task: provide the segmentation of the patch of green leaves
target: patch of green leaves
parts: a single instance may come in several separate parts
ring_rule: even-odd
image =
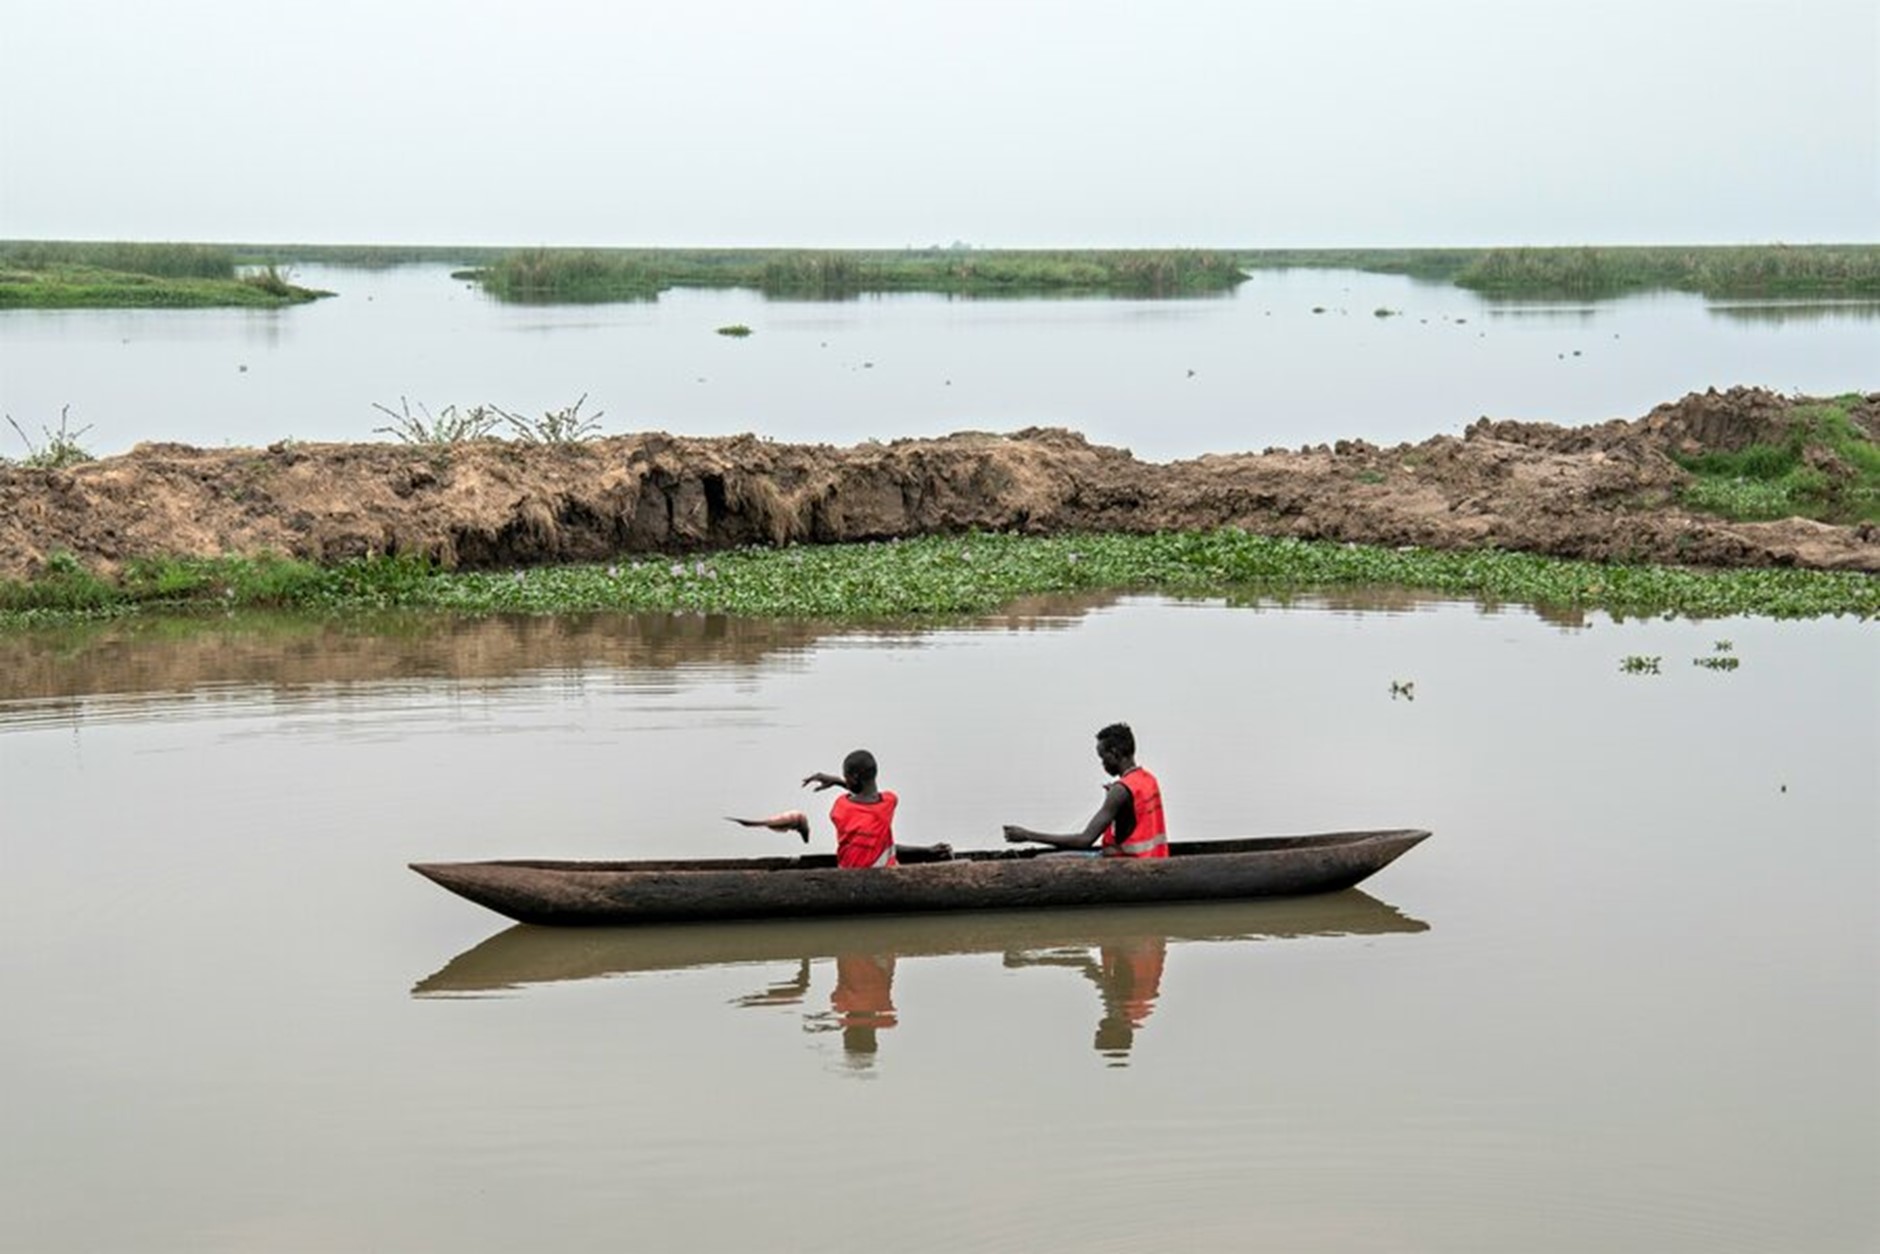
[[[1343,585],[1395,586],[1496,604],[1526,604],[1552,610],[1603,610],[1617,616],[1880,617],[1880,579],[1862,574],[1777,568],[1715,572],[1574,562],[1499,551],[1451,552],[1387,549],[1220,532],[1038,537],[980,533],[861,544],[743,549],[707,554],[625,556],[607,565],[569,565],[502,571],[445,572],[417,556],[381,556],[325,567],[281,557],[176,560],[133,564],[115,582],[87,574],[73,562],[22,583],[0,583],[0,627],[15,613],[121,614],[143,608],[266,606],[336,613],[391,609],[543,614],[604,610],[718,613],[752,617],[849,619],[922,618],[989,612],[1023,595],[1052,592],[1135,591],[1223,597],[1235,601],[1290,597]]]

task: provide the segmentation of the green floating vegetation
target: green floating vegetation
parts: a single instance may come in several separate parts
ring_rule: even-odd
[[[1219,596],[1235,601],[1290,596],[1343,585],[1396,586],[1444,595],[1559,609],[1601,609],[1619,616],[1880,616],[1880,578],[1852,573],[1773,569],[1699,571],[1668,567],[1600,565],[1498,551],[1449,552],[1393,549],[1261,537],[1230,529],[1201,533],[1032,537],[982,533],[887,542],[625,558],[607,565],[571,565],[496,572],[444,572],[413,556],[376,557],[325,567],[282,557],[165,560],[130,563],[115,580],[92,573],[68,556],[56,557],[35,580],[0,583],[0,629],[142,612],[251,607],[339,613],[402,609],[478,614],[543,614],[603,610],[723,613],[737,616],[836,619],[915,618],[989,612],[1027,593],[1121,590]]]
[[[1672,454],[1674,460],[1696,477],[1681,496],[1686,506],[1738,520],[1764,520],[1800,516],[1833,523],[1880,522],[1880,447],[1857,426],[1849,412],[1862,398],[1850,395],[1817,405],[1797,407],[1791,414],[1786,438],[1778,445],[1757,443],[1734,451],[1708,451],[1695,455]]]
[[[1246,277],[1233,254],[1198,250],[1027,251],[932,250],[887,252],[860,251],[573,249],[534,249],[509,252],[482,269],[463,272],[499,299],[539,304],[647,300],[672,287],[745,287],[779,298],[842,299],[869,292],[922,291],[977,296],[1048,294],[1096,294],[1149,297],[1197,295],[1230,291]]]
[[[277,307],[311,301],[332,293],[296,286],[278,265],[268,264],[243,272],[232,249],[211,245],[154,243],[72,243],[31,241],[0,244],[0,308],[114,308]]]

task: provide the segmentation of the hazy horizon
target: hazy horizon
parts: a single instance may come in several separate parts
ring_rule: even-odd
[[[1045,0],[1029,3],[702,0],[689,6],[554,0],[531,6],[437,0],[239,5],[230,0],[0,0],[0,238],[456,247],[837,248],[1352,248],[1859,243],[1880,237],[1880,7],[1867,0],[1665,0],[1647,6],[1603,0],[1262,3],[1174,0],[1159,5]]]

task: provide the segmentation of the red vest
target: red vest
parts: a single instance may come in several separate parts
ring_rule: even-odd
[[[834,802],[830,813],[837,835],[837,865],[844,868],[870,868],[896,865],[892,822],[899,797],[893,792],[883,791],[876,802],[861,803],[844,794]]]
[[[1159,785],[1154,776],[1144,768],[1135,767],[1118,779],[1130,791],[1135,817],[1135,826],[1126,839],[1119,841],[1114,824],[1104,832],[1101,842],[1105,855],[1146,858],[1160,858],[1168,856],[1165,820]]]

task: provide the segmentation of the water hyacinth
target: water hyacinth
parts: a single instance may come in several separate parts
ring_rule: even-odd
[[[1880,616],[1880,577],[1779,568],[1712,571],[1577,562],[1490,550],[1444,552],[1267,538],[1229,529],[1211,532],[1043,537],[991,534],[907,539],[899,543],[739,549],[702,558],[665,556],[604,564],[553,566],[498,572],[445,572],[416,557],[375,557],[328,567],[277,557],[133,563],[114,581],[92,574],[75,561],[52,563],[38,580],[0,584],[0,629],[71,617],[98,617],[215,603],[339,613],[408,608],[461,612],[683,611],[744,616],[862,619],[956,615],[991,611],[1022,595],[1059,592],[1152,592],[1244,599],[1282,598],[1340,586],[1389,586],[1491,602],[1570,610],[1602,610],[1617,616]]]

